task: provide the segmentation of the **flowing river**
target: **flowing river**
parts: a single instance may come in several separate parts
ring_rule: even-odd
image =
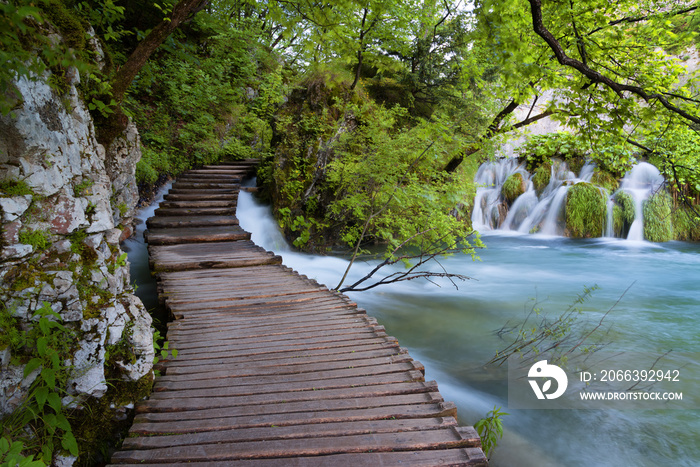
[[[482,365],[508,343],[493,332],[510,320],[522,320],[536,299],[545,313],[556,315],[569,306],[584,287],[596,284],[600,287],[581,307],[583,318],[595,323],[613,306],[605,322],[611,326],[612,347],[637,352],[681,352],[699,362],[700,338],[700,244],[676,242],[661,244],[614,239],[579,240],[498,232],[483,236],[487,248],[478,252],[481,261],[474,262],[468,255],[456,255],[441,261],[446,270],[466,275],[474,279],[457,283],[459,290],[447,282],[436,285],[420,280],[400,283],[348,295],[382,324],[426,369],[426,380],[436,380],[445,399],[456,402],[461,423],[473,424],[497,405],[510,414],[504,417],[505,434],[491,458],[494,467],[577,466],[698,466],[700,459],[700,403],[699,374],[678,384],[689,410],[516,410],[508,408],[506,370]],[[293,253],[281,235],[268,207],[257,204],[250,193],[240,192],[237,215],[243,228],[251,232],[256,243],[283,256],[285,264],[333,288],[348,264],[340,257]],[[125,245],[132,267],[132,278],[139,287],[137,292],[151,309],[157,303],[139,228],[136,237]],[[347,283],[352,283],[371,269],[372,261],[358,261],[352,268]],[[143,221],[152,214],[153,207],[142,212]]]
[[[700,350],[700,245],[678,242],[659,244],[612,239],[576,240],[558,237],[496,233],[483,236],[487,248],[478,252],[481,261],[475,262],[467,255],[455,255],[441,262],[448,271],[467,275],[474,280],[457,283],[459,290],[448,283],[433,284],[419,280],[379,287],[370,291],[348,294],[407,348],[413,357],[426,366],[426,380],[436,380],[445,399],[456,402],[461,422],[472,424],[498,405],[511,415],[504,417],[505,435],[492,456],[493,466],[697,466],[700,461],[700,410],[508,410],[505,370],[482,367],[506,342],[493,333],[509,320],[521,320],[537,298],[543,311],[558,315],[583,291],[584,286],[599,285],[591,299],[582,305],[583,318],[596,322],[614,305],[605,323],[611,325],[612,347],[637,352],[681,352],[689,355]],[[309,255],[292,252],[279,233],[268,207],[258,205],[249,193],[241,192],[237,213],[242,227],[252,233],[254,242],[283,256],[285,264],[333,288],[347,265],[345,258]],[[700,391],[695,384],[679,384],[689,407],[700,407]],[[371,267],[372,262],[359,262],[353,266],[348,283],[363,276]]]

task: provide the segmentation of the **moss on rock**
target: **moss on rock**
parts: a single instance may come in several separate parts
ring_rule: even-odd
[[[590,183],[583,182],[575,185],[570,188],[567,194],[566,209],[566,222],[567,230],[571,237],[581,238],[602,237],[607,211],[606,198],[598,187]]]
[[[591,181],[593,184],[607,189],[611,193],[618,189],[620,182],[614,175],[607,171],[596,168],[592,176]]]
[[[664,191],[659,191],[648,198],[643,207],[644,227],[644,238],[653,242],[666,242],[674,239],[674,232],[672,220],[673,218],[672,213],[673,203],[669,194]]]
[[[521,195],[525,192],[527,186],[525,181],[521,173],[517,172],[508,177],[503,185],[502,190],[502,194],[509,204],[511,204]]]
[[[551,162],[547,160],[541,165],[537,167],[532,178],[533,183],[534,187],[538,192],[542,192],[547,186],[550,182],[551,178],[551,168],[552,170]]]

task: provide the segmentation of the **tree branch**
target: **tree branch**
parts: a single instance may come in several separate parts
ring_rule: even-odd
[[[560,64],[574,69],[593,82],[604,84],[620,96],[624,98],[623,93],[626,91],[638,96],[647,102],[654,100],[659,101],[665,108],[687,120],[700,125],[700,117],[692,115],[669,102],[662,94],[648,92],[641,87],[629,85],[617,82],[606,76],[592,69],[582,62],[567,56],[562,46],[544,25],[541,8],[541,0],[529,0],[534,31],[545,41],[552,51]]]

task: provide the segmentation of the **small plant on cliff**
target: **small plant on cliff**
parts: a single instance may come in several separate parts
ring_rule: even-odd
[[[13,350],[13,365],[24,364],[24,378],[35,377],[28,394],[20,407],[2,420],[3,433],[9,436],[15,449],[19,441],[27,454],[38,453],[43,462],[50,463],[56,451],[64,450],[74,456],[78,455],[78,445],[71,428],[62,400],[66,395],[64,390],[71,368],[64,365],[64,361],[69,357],[69,343],[74,341],[73,332],[61,324],[61,316],[52,310],[50,304],[45,302],[35,314],[36,323],[27,331],[19,331],[25,334],[24,339],[15,339]]]
[[[48,231],[42,230],[24,230],[19,233],[18,238],[20,243],[25,244],[31,245],[34,249],[34,251],[38,251],[45,250],[50,244],[50,235]]]
[[[5,180],[0,183],[0,194],[11,196],[15,196],[32,195],[35,193],[33,191],[24,180]]]

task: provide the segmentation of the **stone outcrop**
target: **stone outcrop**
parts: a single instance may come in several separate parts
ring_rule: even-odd
[[[93,121],[76,88],[81,76],[73,69],[66,94],[58,95],[48,84],[48,75],[36,80],[20,79],[15,85],[22,99],[9,116],[0,116],[0,215],[2,222],[0,265],[0,311],[19,324],[23,331],[30,330],[37,320],[35,314],[46,302],[76,338],[69,345],[71,354],[64,363],[71,369],[64,405],[79,406],[91,397],[109,396],[109,380],[139,383],[152,377],[153,341],[150,316],[132,290],[127,260],[118,243],[130,233],[133,210],[138,199],[133,169],[140,156],[139,134],[132,124],[107,150],[97,142]],[[23,367],[26,357],[6,344],[0,347],[2,373],[0,380],[0,417],[15,409],[38,373],[38,369],[24,378]]]

